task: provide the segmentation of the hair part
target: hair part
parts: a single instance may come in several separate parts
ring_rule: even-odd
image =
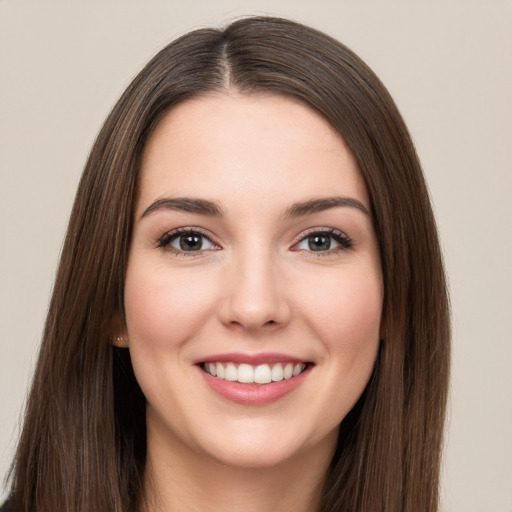
[[[273,18],[245,18],[228,25],[224,30],[204,29],[186,34],[159,52],[135,78],[108,116],[89,155],[74,203],[52,297],[19,445],[11,472],[11,500],[16,510],[27,512],[54,510],[81,512],[96,510],[119,512],[138,510],[142,496],[142,481],[146,459],[145,400],[133,374],[128,351],[113,347],[113,340],[124,317],[123,294],[141,160],[147,140],[163,116],[177,104],[194,97],[221,92],[281,95],[298,100],[327,120],[345,140],[357,162],[368,189],[383,269],[385,333],[372,377],[362,397],[341,424],[338,445],[321,504],[321,511],[433,512],[437,510],[440,459],[449,370],[449,321],[447,292],[437,232],[423,175],[411,138],[387,90],[364,62],[339,42],[315,30],[290,21]]]

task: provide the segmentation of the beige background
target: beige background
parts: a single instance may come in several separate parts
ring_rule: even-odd
[[[48,2],[0,1],[0,394],[0,476],[7,470],[17,434],[20,412],[33,367],[64,230],[83,163],[97,131],[112,104],[142,65],[164,44],[185,31],[249,13],[284,15],[320,28],[349,45],[367,61],[388,86],[408,123],[423,163],[437,213],[452,294],[454,343],[450,422],[447,435],[443,492],[443,512],[512,512],[512,269],[512,178],[512,1],[443,1],[297,1],[187,0],[178,2],[160,1]]]

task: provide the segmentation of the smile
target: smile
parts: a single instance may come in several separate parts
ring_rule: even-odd
[[[243,363],[238,364],[233,362],[205,362],[202,367],[206,373],[218,379],[246,384],[268,384],[272,382],[277,382],[299,376],[307,367],[306,363],[277,362],[272,364],[262,364],[254,365]]]
[[[246,406],[261,406],[278,401],[301,387],[311,374],[315,366],[314,362],[300,359],[289,355],[272,352],[254,354],[236,353],[216,354],[195,362],[195,365],[207,386],[217,395],[232,402]]]

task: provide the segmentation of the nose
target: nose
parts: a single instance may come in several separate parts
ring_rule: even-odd
[[[231,262],[223,274],[223,281],[222,286],[223,292],[218,311],[220,321],[225,325],[231,328],[235,327],[253,332],[261,330],[266,332],[276,330],[281,328],[289,323],[291,312],[286,283],[281,274],[275,261],[267,255],[253,255],[249,257],[241,257]]]

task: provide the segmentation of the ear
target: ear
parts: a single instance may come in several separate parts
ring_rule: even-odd
[[[113,341],[113,345],[119,348],[128,348],[129,346],[129,342],[127,337],[123,335],[119,335],[121,336],[115,336]]]
[[[125,322],[121,317],[121,316],[118,312],[114,317],[112,323],[113,331],[113,339],[112,341],[113,345],[119,348],[129,348],[129,340],[126,326]]]

